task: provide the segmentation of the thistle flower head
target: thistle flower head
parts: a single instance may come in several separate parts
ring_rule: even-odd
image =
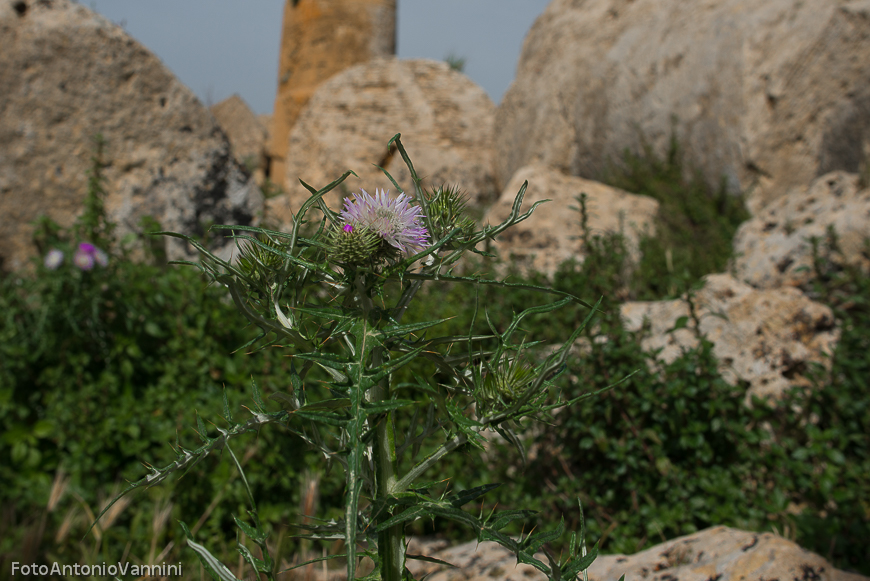
[[[340,228],[336,225],[330,233],[329,240],[329,255],[332,261],[343,263],[360,265],[371,262],[382,243],[380,236],[365,226],[354,226],[349,223]]]
[[[82,270],[91,270],[97,264],[104,267],[108,265],[108,257],[106,253],[92,244],[87,242],[83,242],[79,244],[73,258],[73,264]]]
[[[428,230],[418,221],[423,217],[420,206],[410,204],[410,199],[404,193],[393,199],[388,196],[388,192],[378,189],[374,197],[370,196],[365,190],[361,190],[361,194],[354,194],[354,199],[345,198],[344,208],[341,213],[342,220],[353,229],[365,228],[374,233],[404,256],[412,255],[430,246]]]

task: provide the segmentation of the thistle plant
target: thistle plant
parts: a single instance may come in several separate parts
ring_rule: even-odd
[[[345,477],[343,517],[298,525],[300,539],[343,540],[344,552],[324,558],[345,558],[348,580],[356,577],[360,557],[368,556],[376,566],[367,579],[399,580],[412,578],[405,560],[423,557],[406,554],[405,526],[418,519],[440,517],[468,525],[480,541],[495,541],[554,580],[575,579],[596,558],[597,547],[587,553],[583,531],[571,535],[569,551],[556,559],[545,546],[565,533],[563,523],[551,531],[510,536],[505,530],[511,523],[534,515],[530,510],[474,512],[463,508],[499,485],[493,484],[438,495],[440,482],[420,481],[449,454],[460,449],[484,448],[488,436],[498,434],[523,452],[521,433],[531,421],[548,418],[550,412],[596,395],[592,392],[564,402],[553,380],[565,370],[569,349],[597,308],[570,294],[541,287],[453,273],[459,259],[468,252],[491,257],[476,247],[530,216],[540,202],[520,213],[527,183],[518,191],[510,215],[503,223],[475,230],[473,221],[464,216],[464,196],[450,187],[426,193],[398,134],[392,140],[411,173],[414,196],[407,194],[386,171],[397,195],[376,189],[374,197],[363,190],[346,200],[340,213],[328,208],[322,196],[340,185],[353,171],[318,190],[302,182],[312,195],[295,213],[289,233],[247,226],[213,226],[237,239],[238,260],[226,262],[186,235],[163,232],[187,241],[204,256],[200,263],[180,261],[200,269],[210,281],[225,286],[242,316],[262,331],[250,345],[286,347],[292,359],[286,392],[272,393],[268,405],[253,381],[253,408],[247,420],[235,420],[224,396],[224,420],[210,431],[198,416],[197,431],[204,444],[192,451],[176,444],[177,460],[130,485],[122,494],[165,481],[172,473],[187,471],[213,452],[225,450],[245,483],[251,507],[246,518],[235,517],[239,530],[261,548],[259,557],[240,542],[237,549],[255,570],[274,580],[281,560],[269,552],[268,532],[260,523],[255,498],[230,443],[242,434],[276,424],[320,453],[325,464],[340,465]],[[484,309],[477,307],[468,332],[463,335],[438,335],[437,330],[447,319],[407,322],[404,315],[425,284],[490,285],[530,289],[555,298],[516,313],[507,328],[497,329]],[[522,336],[522,320],[537,314],[573,308],[566,316],[583,320],[560,348],[545,356],[533,351],[536,344]],[[190,544],[214,579],[231,580],[235,577],[207,548],[196,542],[182,523]],[[411,364],[422,361],[435,371],[424,378]]]

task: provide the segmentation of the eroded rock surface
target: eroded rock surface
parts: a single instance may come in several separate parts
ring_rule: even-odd
[[[748,381],[747,403],[753,397],[776,398],[791,386],[809,383],[806,374],[810,364],[818,363],[828,367],[839,336],[831,308],[808,299],[798,288],[758,290],[724,273],[705,276],[705,285],[693,298],[701,331],[714,345],[713,351],[719,360],[722,377],[733,385],[739,380]],[[621,315],[626,328],[633,331],[640,330],[648,320],[649,329],[641,344],[645,350],[662,349],[657,358],[666,363],[673,362],[683,351],[698,346],[697,328],[690,316],[690,307],[685,299],[667,301],[631,302],[621,305]],[[672,331],[682,317],[687,325]]]
[[[529,182],[524,198],[522,212],[526,211],[537,201],[552,200],[539,206],[531,217],[502,233],[494,244],[494,248],[505,260],[513,256],[512,263],[524,270],[531,268],[551,275],[561,263],[570,258],[583,262],[584,244],[581,234],[581,214],[570,207],[580,207],[575,197],[582,193],[587,193],[588,228],[590,236],[607,233],[623,233],[630,251],[637,258],[638,234],[645,231],[654,234],[654,221],[659,205],[653,198],[629,193],[595,181],[565,175],[555,169],[540,165],[532,165],[519,169],[510,180],[496,203],[487,210],[482,222],[496,225],[505,220],[510,214],[514,200],[524,181]]]
[[[774,288],[782,286],[802,286],[814,277],[812,237],[820,240],[819,250],[824,256],[830,227],[834,230],[839,251],[822,257],[858,266],[866,272],[870,267],[870,254],[864,240],[870,236],[870,189],[861,187],[858,175],[839,171],[827,174],[813,181],[808,187],[794,188],[788,195],[776,200],[764,208],[758,215],[741,225],[734,239],[734,267],[737,278],[758,288]]]
[[[107,211],[121,235],[136,230],[142,216],[153,215],[165,229],[199,236],[207,223],[251,223],[262,206],[262,195],[230,152],[230,145],[205,107],[157,58],[116,25],[70,0],[0,0],[0,112],[0,251],[7,269],[20,269],[36,251],[30,242],[33,228],[28,224],[42,213],[69,227],[82,209],[95,134],[101,134],[106,142]],[[169,245],[170,259],[186,255],[181,243]]]
[[[665,542],[633,555],[600,555],[588,570],[589,581],[618,581],[624,573],[626,580],[644,579],[648,581],[740,581],[763,579],[831,581],[868,581],[867,577],[838,570],[823,558],[786,539],[770,533],[755,533],[719,526]],[[430,563],[408,560],[408,567],[418,578],[429,572],[428,581],[489,581],[496,579],[515,581],[546,579],[545,575],[529,565],[517,564],[515,555],[493,542],[478,543],[472,542],[446,549],[441,541],[412,541],[408,551],[440,559],[457,566],[452,569]]]
[[[404,189],[414,192],[409,173],[399,154],[388,152],[387,144],[395,134],[401,133],[403,143],[425,185],[436,187],[445,182],[458,185],[468,194],[472,206],[494,200],[497,194],[494,183],[491,138],[495,107],[482,88],[444,63],[427,60],[400,60],[388,58],[357,65],[333,77],[318,89],[300,116],[290,135],[284,187],[288,195],[269,200],[269,215],[287,224],[290,209],[295,210],[311,194],[299,184],[299,178],[316,188],[324,187],[348,170],[353,170],[359,177],[350,176],[341,189],[327,196],[326,201],[332,208],[341,208],[341,198],[362,188],[374,196],[376,188],[389,189],[395,195],[396,189],[375,164],[385,167]]]
[[[795,186],[805,185],[815,177],[837,169],[856,172],[870,145],[870,6],[866,0],[791,0],[692,2],[681,0],[553,0],[525,38],[516,77],[499,107],[496,124],[497,174],[502,185],[521,167],[539,161],[582,177],[597,178],[608,162],[621,160],[625,148],[641,154],[644,140],[661,156],[666,152],[673,127],[690,165],[702,169],[711,184],[717,185],[724,174],[734,189],[759,184],[749,201],[753,212]]]
[[[251,110],[241,97],[236,94],[212,106],[210,110],[229,139],[235,158],[245,165],[254,175],[256,181],[261,184],[265,177],[266,165],[266,150],[268,131],[259,118]]]
[[[651,581],[688,581],[712,579],[719,581],[737,581],[753,579],[762,579],[834,581],[866,581],[866,577],[835,569],[823,558],[802,548],[793,542],[771,533],[755,533],[719,526],[666,542],[634,555],[609,555],[597,558],[589,570],[589,581],[617,581],[624,574],[627,579],[647,579]]]

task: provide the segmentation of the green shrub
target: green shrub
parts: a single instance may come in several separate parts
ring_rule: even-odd
[[[165,558],[168,563],[196,558],[180,552],[181,538],[174,519],[195,523],[205,516],[199,535],[231,553],[235,540],[233,514],[244,514],[246,495],[229,464],[216,457],[205,462],[220,464],[217,469],[196,467],[169,487],[151,491],[146,499],[122,510],[108,529],[80,540],[94,516],[123,481],[147,474],[143,461],[171,457],[170,445],[193,446],[197,413],[207,420],[219,419],[224,388],[233,411],[250,404],[250,384],[253,377],[266,394],[285,390],[289,360],[269,349],[252,356],[238,348],[257,336],[257,329],[239,329],[237,312],[218,287],[207,287],[195,271],[166,266],[162,244],[145,239],[146,261],[133,264],[124,253],[105,254],[106,266],[91,261],[89,270],[78,267],[73,260],[80,243],[96,241],[108,251],[113,226],[105,221],[100,198],[103,194],[97,158],[84,214],[69,232],[44,217],[37,225],[36,242],[41,254],[32,271],[0,278],[0,465],[10,468],[0,472],[0,578],[9,574],[8,561],[114,562],[127,551],[134,563],[174,541],[175,547]],[[289,459],[304,458],[308,451],[268,434],[248,440],[241,452],[264,466],[249,483],[265,500],[261,512],[266,523],[277,524],[299,509],[298,474],[286,468]],[[63,252],[63,262],[45,265],[41,259],[53,250]],[[170,510],[160,527],[153,526],[159,508]],[[224,498],[221,506],[209,506],[216,495]],[[145,223],[149,230],[160,228],[153,220]],[[51,499],[52,493],[65,492],[59,499]],[[313,454],[307,463],[317,464]]]
[[[526,505],[535,498],[544,512],[561,511],[566,515],[566,526],[578,526],[567,515],[576,514],[576,494],[583,498],[591,538],[601,538],[605,552],[635,552],[658,542],[719,524],[757,531],[776,530],[848,570],[870,572],[864,559],[870,524],[870,407],[865,393],[870,370],[870,276],[853,267],[842,267],[835,236],[830,233],[826,241],[817,241],[816,278],[805,290],[814,298],[832,305],[842,332],[830,373],[816,368],[813,388],[795,390],[773,408],[756,399],[752,410],[743,405],[747,384],[729,385],[720,377],[710,341],[705,340],[657,373],[648,371],[654,354],[640,349],[641,333],[626,333],[618,316],[618,285],[626,285],[620,261],[626,259],[624,240],[618,234],[587,239],[588,254],[583,265],[568,261],[553,275],[553,288],[604,296],[606,313],[596,318],[596,327],[587,333],[587,351],[569,360],[562,396],[566,399],[605,387],[636,371],[627,382],[554,418],[556,428],[528,446],[536,451],[525,473],[537,475],[528,479],[512,471],[517,462],[510,447],[492,445],[488,464],[468,459],[458,486],[471,486],[484,481],[505,481],[510,505]],[[481,302],[495,322],[527,305],[529,298],[522,290],[500,293],[481,288]],[[542,315],[523,324],[529,334],[551,342],[570,322]],[[427,308],[453,312],[469,299],[450,292],[435,299]],[[467,313],[462,313],[449,323],[461,330],[467,323]],[[640,272],[634,287],[651,289]],[[541,283],[541,275],[531,275],[530,280]]]

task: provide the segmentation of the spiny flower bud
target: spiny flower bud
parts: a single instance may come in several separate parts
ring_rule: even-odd
[[[341,226],[336,225],[330,233],[329,238],[329,248],[328,253],[331,260],[335,262],[358,265],[370,263],[381,244],[381,237],[370,229],[364,226],[355,226],[351,224],[345,224]]]
[[[474,220],[464,215],[467,203],[467,197],[456,187],[442,186],[431,192],[427,193],[428,205],[428,213],[432,225],[434,239],[441,239],[457,227],[462,230],[453,238],[457,241],[472,235],[475,224]]]
[[[238,259],[238,265],[241,271],[254,280],[269,281],[273,276],[275,271],[285,262],[283,257],[264,248],[250,241],[246,241],[241,247],[241,252]],[[283,252],[286,250],[287,245],[277,241],[262,233],[256,236],[257,240],[267,246]]]
[[[504,359],[491,366],[485,375],[481,392],[482,398],[487,406],[494,406],[498,404],[509,404],[517,399],[529,385],[534,378],[534,372],[529,366],[521,362],[517,356],[512,359],[505,357]]]

